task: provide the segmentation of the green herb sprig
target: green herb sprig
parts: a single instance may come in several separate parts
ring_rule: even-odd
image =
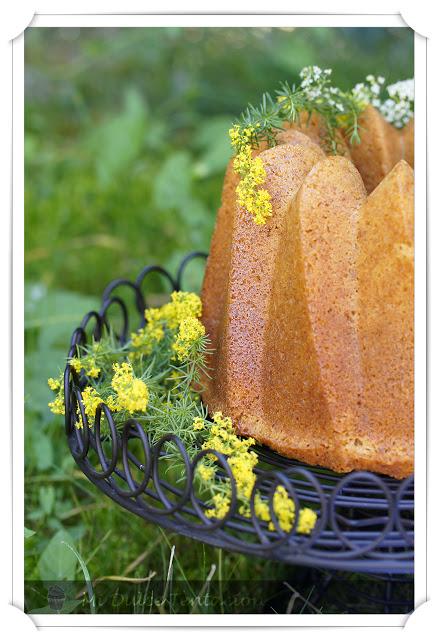
[[[283,124],[287,122],[299,124],[301,120],[301,114],[306,113],[309,121],[313,113],[321,116],[325,130],[325,142],[329,152],[334,154],[338,153],[340,144],[337,133],[337,129],[343,129],[351,145],[360,143],[359,126],[359,116],[365,105],[357,99],[353,91],[343,91],[336,87],[331,86],[331,69],[322,70],[315,66],[304,68],[300,74],[301,80],[298,84],[280,83],[280,89],[275,92],[275,98],[266,92],[258,106],[248,105],[236,123],[241,129],[252,128],[251,145],[257,147],[260,142],[265,141],[270,146],[276,145],[276,133],[283,128]]]

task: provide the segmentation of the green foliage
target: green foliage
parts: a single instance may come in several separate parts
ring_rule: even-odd
[[[343,128],[350,132],[349,137],[351,143],[360,143],[358,118],[362,109],[360,104],[355,101],[351,91],[345,92],[335,87],[330,87],[330,78],[331,70],[324,71],[318,70],[318,76],[310,81],[310,85],[303,87],[301,82],[297,85],[284,82],[276,92],[276,101],[268,92],[264,93],[261,101],[258,106],[249,105],[243,113],[236,124],[236,128],[249,128],[252,132],[251,141],[256,148],[260,141],[267,141],[270,146],[276,145],[276,132],[282,128],[284,122],[299,123],[301,114],[306,113],[309,118],[316,113],[322,118],[326,129],[326,143],[330,153],[337,153],[337,142],[336,133],[338,128]],[[312,68],[305,68],[302,73],[308,71],[307,75],[301,77],[313,76]]]
[[[194,144],[197,149],[201,152],[198,162],[194,168],[196,175],[201,178],[205,178],[217,175],[224,172],[226,163],[231,153],[228,131],[231,125],[232,118],[225,116],[217,116],[201,123],[199,130],[195,133]]]
[[[139,155],[143,147],[143,141],[147,128],[147,117],[146,108],[141,96],[135,89],[128,89],[124,96],[124,102],[120,114],[104,122],[91,131],[90,137],[86,142],[86,148],[90,155],[95,161],[97,177],[100,185],[104,188],[109,186],[112,180],[117,178],[127,166],[131,166]]]
[[[385,76],[389,82],[413,76],[413,32],[408,29],[118,29],[57,29],[29,28],[25,35],[25,275],[27,280],[25,306],[25,523],[35,533],[25,541],[25,573],[27,581],[63,574],[84,582],[83,568],[63,540],[79,553],[93,580],[107,575],[143,579],[152,571],[165,582],[168,572],[171,548],[175,545],[173,564],[176,580],[205,582],[215,564],[214,581],[291,579],[292,568],[222,552],[177,535],[164,535],[158,528],[124,512],[92,485],[77,468],[67,448],[62,418],[52,416],[46,406],[52,396],[45,379],[56,374],[65,359],[70,336],[85,312],[99,306],[98,296],[109,281],[118,276],[134,277],[146,263],[159,263],[174,270],[184,253],[194,249],[207,250],[221,196],[224,168],[231,154],[226,132],[246,103],[256,104],[264,90],[274,93],[283,78],[291,83],[302,67],[313,64],[333,70],[334,83],[346,90],[370,74]],[[201,260],[187,276],[184,288],[197,291],[203,273]],[[62,611],[73,610],[79,603],[72,593]],[[221,612],[223,600],[203,608],[203,612]],[[175,611],[168,596],[160,611]],[[156,292],[165,290],[159,278],[153,282]],[[44,609],[44,603],[33,605],[31,591],[29,607]],[[108,604],[98,613],[111,612]]]
[[[225,133],[247,103],[257,104],[263,91],[275,92],[281,79],[292,83],[304,65],[332,67],[334,84],[346,90],[372,73],[385,76],[389,83],[412,75],[412,32],[408,29],[116,29],[30,29],[26,32],[25,47],[26,64],[25,149],[26,279],[60,289],[74,290],[95,295],[117,274],[135,274],[147,262],[158,262],[173,269],[184,252],[192,249],[207,250],[219,203],[224,168],[231,153]]]
[[[74,580],[75,576],[77,564],[77,558],[74,553],[70,550],[68,545],[73,546],[73,541],[69,533],[64,530],[60,530],[51,538],[40,557],[38,564],[40,579],[46,581]]]

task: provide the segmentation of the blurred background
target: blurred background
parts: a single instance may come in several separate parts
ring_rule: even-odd
[[[52,398],[45,381],[62,367],[70,334],[84,312],[97,306],[99,294],[110,280],[119,276],[133,278],[146,263],[160,263],[173,271],[185,252],[208,249],[220,197],[224,170],[231,153],[226,131],[248,102],[258,104],[263,91],[274,91],[282,80],[295,81],[301,67],[312,64],[333,69],[334,83],[348,89],[368,74],[383,75],[389,83],[413,76],[413,31],[405,28],[303,28],[299,29],[189,28],[29,28],[25,34],[25,195],[26,487],[26,573],[28,580],[50,579],[53,552],[59,531],[69,536],[93,578],[122,574],[135,579],[151,569],[165,574],[171,545],[175,545],[183,577],[204,581],[213,562],[225,579],[285,576],[293,571],[221,552],[163,532],[130,515],[130,528],[126,528],[127,516],[88,483],[75,468],[64,441],[62,421],[51,416],[46,403]],[[62,557],[69,579],[83,576],[82,564],[66,555]],[[189,285],[197,287],[201,273]]]

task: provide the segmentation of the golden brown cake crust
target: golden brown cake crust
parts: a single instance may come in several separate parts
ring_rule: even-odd
[[[277,450],[287,455],[344,471],[348,464],[343,452],[347,437],[355,432],[360,422],[358,400],[362,393],[360,360],[355,323],[357,286],[355,274],[357,213],[366,196],[362,180],[350,161],[340,157],[332,157],[321,161],[309,173],[291,206],[285,233],[290,243],[278,257],[271,300],[272,331],[267,336],[265,346],[268,390],[266,394],[265,417],[272,425],[270,436]]]
[[[231,256],[233,213],[235,209],[236,197],[235,190],[239,180],[230,160],[227,168],[223,186],[221,207],[218,212],[212,240],[202,288],[203,314],[202,320],[210,340],[211,346],[215,347],[207,359],[207,366],[211,373],[209,378],[204,378],[203,383],[207,388],[205,398],[212,397],[224,400],[223,395],[224,386],[220,376],[214,372],[223,370],[224,364],[222,360],[223,353],[219,346],[225,320],[225,310],[227,301]]]
[[[262,348],[272,276],[274,255],[279,251],[283,219],[290,203],[308,172],[317,161],[323,157],[323,152],[315,145],[309,146],[285,144],[263,151],[260,155],[264,163],[267,175],[265,186],[272,196],[273,215],[264,227],[257,226],[250,215],[242,208],[231,203],[227,208],[224,203],[219,213],[219,221],[211,243],[211,250],[202,291],[204,323],[214,348],[214,354],[209,363],[211,367],[211,379],[204,380],[206,388],[203,398],[210,411],[222,410],[238,422],[243,409],[244,398],[250,411],[261,405],[261,388],[264,378],[262,367]],[[228,272],[226,278],[218,275],[228,261]],[[226,254],[219,262],[216,257],[225,250],[225,235],[226,239]],[[227,246],[233,246],[233,251],[229,255]],[[212,316],[214,312],[218,315],[214,322]]]
[[[320,115],[315,113],[309,114],[305,112],[301,112],[299,119],[299,123],[285,123],[284,127],[286,132],[288,132],[293,129],[306,135],[326,153],[330,152],[329,151],[327,140],[327,132],[324,121]],[[336,130],[336,136],[337,150],[338,154],[348,158],[351,157],[350,147],[341,130]]]
[[[403,159],[414,169],[414,119],[411,119],[405,127],[401,130],[401,134],[403,149]]]
[[[413,171],[405,161],[400,161],[370,196],[361,210],[358,235],[359,325],[364,383],[363,403],[368,413],[370,422],[370,433],[369,440],[373,442],[380,469],[391,475],[400,476],[408,475],[413,471],[414,375],[413,352],[414,330],[413,318],[414,310],[414,255],[413,232],[414,182]],[[365,443],[365,459],[370,460],[368,448],[372,446]]]
[[[402,138],[400,132],[385,120],[381,114],[369,104],[359,118],[361,142],[351,147],[351,158],[361,175],[368,193],[371,193],[404,155]]]

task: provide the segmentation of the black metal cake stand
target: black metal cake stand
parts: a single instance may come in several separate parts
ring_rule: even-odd
[[[220,520],[209,519],[205,514],[207,506],[198,495],[194,482],[194,470],[204,451],[191,460],[181,440],[174,434],[168,434],[153,446],[147,432],[134,420],[127,421],[122,429],[116,429],[110,409],[104,404],[98,409],[94,425],[81,429],[76,428],[77,409],[83,412],[81,380],[68,363],[64,375],[65,409],[65,425],[68,444],[76,463],[91,482],[123,508],[150,522],[208,544],[228,550],[307,567],[374,574],[388,577],[412,574],[414,563],[414,501],[412,477],[400,481],[368,472],[340,474],[285,458],[264,447],[255,447],[260,461],[256,468],[257,480],[251,503],[251,518],[239,515],[233,478],[226,458],[217,452],[218,474],[228,475],[231,480],[232,497],[229,512]],[[120,315],[118,338],[122,345],[128,340],[130,314],[135,313],[138,327],[144,325],[145,295],[144,286],[151,274],[158,274],[166,280],[171,290],[180,290],[183,275],[194,259],[205,259],[207,254],[196,252],[190,254],[182,261],[175,277],[160,266],[149,266],[143,269],[135,281],[120,279],[114,281],[104,290],[100,311],[89,311],[73,333],[68,356],[75,356],[78,345],[85,345],[89,339],[99,340],[103,332],[110,329],[109,316],[117,310]],[[310,506],[319,515],[311,535],[300,534],[294,529],[288,533],[283,532],[274,517],[274,531],[256,517],[253,507],[255,491],[268,497],[272,509],[273,492],[281,483],[295,503],[295,514],[303,506]],[[166,455],[164,448],[166,442],[172,442],[180,453],[186,474],[182,481],[174,483],[161,473]],[[130,288],[133,301],[133,309],[115,292]],[[103,418],[107,424],[106,435],[102,435],[100,426]],[[134,439],[138,444],[135,455],[133,444]]]

